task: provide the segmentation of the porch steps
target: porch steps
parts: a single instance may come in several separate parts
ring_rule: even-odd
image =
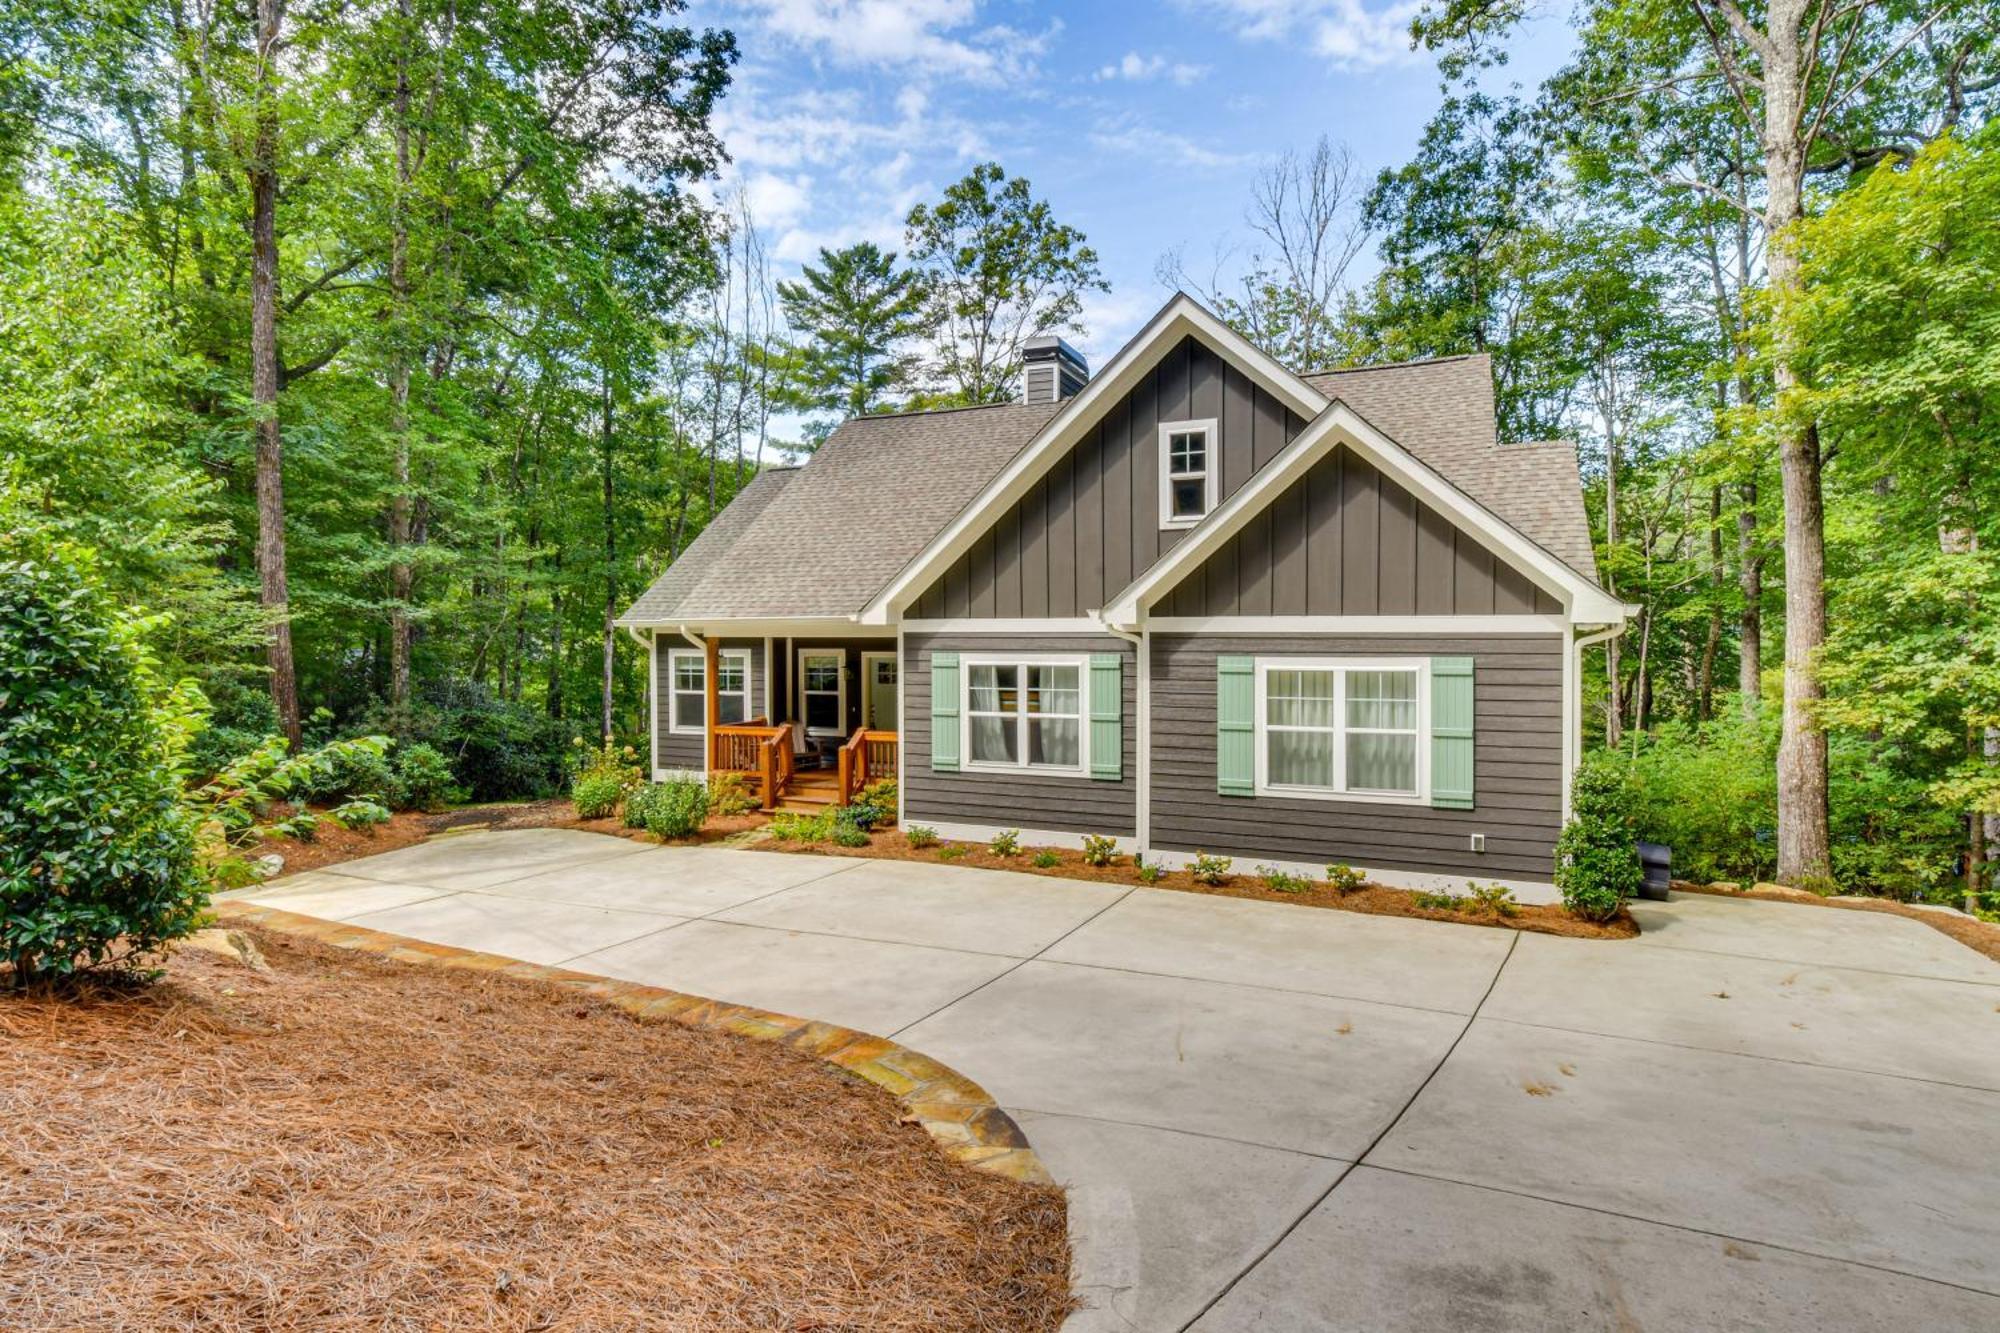
[[[838,775],[830,770],[815,770],[798,773],[794,778],[788,791],[779,800],[776,808],[780,810],[815,815],[839,803]]]

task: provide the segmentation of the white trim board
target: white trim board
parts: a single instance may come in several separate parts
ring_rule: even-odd
[[[1583,623],[1623,623],[1627,607],[1582,576],[1402,448],[1343,403],[1335,402],[1223,503],[1104,609],[1104,620],[1116,625],[1134,627],[1153,602],[1166,594],[1336,447],[1346,446],[1521,571],[1564,604],[1568,621]]]
[[[1266,616],[1148,617],[1146,627],[1155,633],[1190,634],[1430,635],[1563,634],[1569,624],[1562,615],[1386,616]]]
[[[986,618],[912,619],[899,620],[900,630],[912,634],[949,633],[956,634],[1027,635],[1042,634],[1087,634],[1108,637],[1116,637],[1101,622],[1088,618]]]
[[[1002,472],[868,604],[859,617],[864,624],[887,624],[1005,512],[1115,404],[1123,398],[1184,337],[1192,335],[1244,371],[1256,383],[1308,422],[1325,412],[1329,400],[1233,330],[1185,293],[1177,293],[1078,393],[1070,397]]]

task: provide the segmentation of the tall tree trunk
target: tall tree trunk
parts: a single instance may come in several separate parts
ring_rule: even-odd
[[[1710,610],[1705,638],[1699,666],[1696,690],[1698,722],[1707,722],[1713,718],[1714,672],[1722,630],[1722,612],[1719,600],[1726,581],[1721,533],[1722,493],[1720,486],[1711,486],[1709,500]]]
[[[410,422],[408,406],[411,375],[408,207],[412,174],[410,131],[411,87],[408,64],[409,32],[405,31],[397,60],[393,101],[396,180],[392,212],[388,278],[393,308],[389,378],[391,397],[391,430],[394,440],[392,491],[388,524],[391,553],[390,578],[390,644],[389,699],[393,723],[400,735],[406,728],[411,681],[413,569],[407,554],[411,539],[413,501],[410,492]],[[411,17],[409,0],[400,0],[397,11],[406,29]]]
[[[1778,760],[1778,880],[1789,883],[1828,877],[1831,869],[1827,795],[1827,741],[1814,711],[1823,696],[1817,660],[1826,638],[1822,464],[1817,428],[1811,423],[1784,423],[1781,418],[1780,461],[1785,527],[1785,643],[1783,717]],[[1762,61],[1766,198],[1767,271],[1772,292],[1780,302],[1798,289],[1802,281],[1794,231],[1803,214],[1802,185],[1805,162],[1805,116],[1803,0],[1779,0],[1771,5],[1767,23],[1768,44]],[[1780,343],[1773,358],[1774,407],[1782,415],[1800,382],[1793,349]]]
[[[278,196],[279,107],[276,62],[283,17],[282,0],[257,0],[256,48],[258,61],[253,150],[247,173],[252,212],[251,331],[252,398],[255,427],[255,484],[258,520],[257,558],[262,606],[270,621],[266,642],[271,694],[287,741],[295,751],[301,743],[300,711],[289,613],[279,400],[281,369],[277,330],[279,257],[275,215]]]
[[[602,686],[600,735],[608,744],[613,731],[616,596],[617,592],[613,454],[613,399],[607,371],[601,381],[602,487],[604,545],[604,598],[602,636]]]

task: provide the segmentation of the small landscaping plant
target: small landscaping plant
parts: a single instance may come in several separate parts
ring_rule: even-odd
[[[1158,862],[1145,862],[1139,857],[1135,855],[1134,860],[1135,871],[1139,880],[1145,884],[1153,884],[1159,881],[1163,873],[1163,869]]]
[[[837,811],[833,814],[830,838],[835,845],[852,848],[868,846],[870,841],[867,827],[858,822],[851,808]]]
[[[1632,814],[1633,800],[1629,781],[1618,757],[1597,752],[1578,769],[1572,783],[1571,816],[1556,842],[1554,878],[1568,912],[1580,918],[1600,922],[1616,916],[1626,900],[1642,886],[1644,871],[1638,854]]]
[[[1086,835],[1083,840],[1082,859],[1086,865],[1094,867],[1107,867],[1115,862],[1117,855],[1117,843],[1114,837],[1103,835]]]
[[[1198,850],[1189,867],[1189,874],[1195,882],[1210,886],[1220,886],[1229,882],[1232,859],[1225,857],[1215,857]]]
[[[1449,890],[1437,891],[1416,890],[1411,893],[1414,906],[1427,910],[1458,911],[1464,906],[1466,901],[1461,895]]]
[[[865,786],[861,793],[862,800],[884,813],[880,822],[886,822],[895,818],[899,809],[899,793],[897,780],[893,778],[882,778]]]
[[[1468,880],[1468,899],[1465,905],[1468,910],[1487,913],[1510,919],[1518,914],[1519,906],[1514,897],[1512,891],[1497,883],[1480,884]]]
[[[1031,860],[1031,864],[1037,868],[1046,869],[1053,868],[1059,865],[1061,858],[1055,851],[1048,849],[1043,849],[1036,852]]]
[[[429,812],[441,811],[451,804],[465,799],[465,790],[455,782],[448,759],[434,747],[424,742],[397,743],[392,753],[394,774],[400,791],[396,803],[400,808]]]
[[[596,819],[611,816],[627,793],[640,787],[643,775],[634,761],[635,753],[631,747],[618,747],[608,735],[600,748],[585,750],[581,736],[574,739],[573,748],[571,799],[579,819]]]
[[[964,845],[952,844],[938,848],[938,857],[942,860],[956,860],[966,855],[968,849]]]
[[[700,829],[709,812],[709,797],[706,785],[697,778],[679,778],[667,782],[646,784],[633,791],[626,799],[626,822],[661,838],[688,837]],[[633,815],[637,806],[636,823]]]
[[[721,772],[710,775],[708,784],[710,796],[710,813],[724,817],[741,815],[757,810],[760,804],[759,797],[751,793],[745,774],[735,772]]]
[[[808,816],[798,812],[781,811],[774,816],[770,829],[772,836],[778,840],[810,844],[829,841],[833,833],[833,817],[830,811]]]
[[[994,835],[987,848],[994,856],[1008,857],[1018,855],[1021,849],[1018,830],[1002,830]]]
[[[1361,873],[1345,863],[1335,863],[1326,867],[1326,879],[1330,887],[1340,894],[1350,893],[1359,888],[1365,883],[1365,878]]]
[[[1304,893],[1312,887],[1310,881],[1303,876],[1288,872],[1273,866],[1258,866],[1257,871],[1265,887],[1272,890],[1285,893]]]
[[[928,826],[912,825],[905,833],[906,846],[918,850],[935,846],[939,840],[936,830]]]

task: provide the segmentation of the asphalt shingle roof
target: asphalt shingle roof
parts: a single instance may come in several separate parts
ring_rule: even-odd
[[[642,624],[721,617],[768,618],[844,616],[858,612],[939,534],[1006,466],[1054,414],[1057,405],[1008,405],[862,417],[845,422],[805,465],[762,471],[621,618],[621,623]],[[1396,365],[1310,373],[1300,377],[1324,395],[1337,398],[1523,534],[1593,581],[1597,578],[1573,446],[1565,442],[1497,443],[1490,359],[1483,354]]]
[[[1597,574],[1573,445],[1560,441],[1505,445],[1497,441],[1491,357],[1483,353],[1387,366],[1310,373],[1300,377],[1324,395],[1338,399],[1488,509],[1593,582]]]
[[[621,623],[650,623],[718,616],[768,618],[848,615],[859,611],[1001,471],[1054,413],[1057,405],[1007,405],[863,417],[844,422],[803,467],[762,472],[628,611]]]

